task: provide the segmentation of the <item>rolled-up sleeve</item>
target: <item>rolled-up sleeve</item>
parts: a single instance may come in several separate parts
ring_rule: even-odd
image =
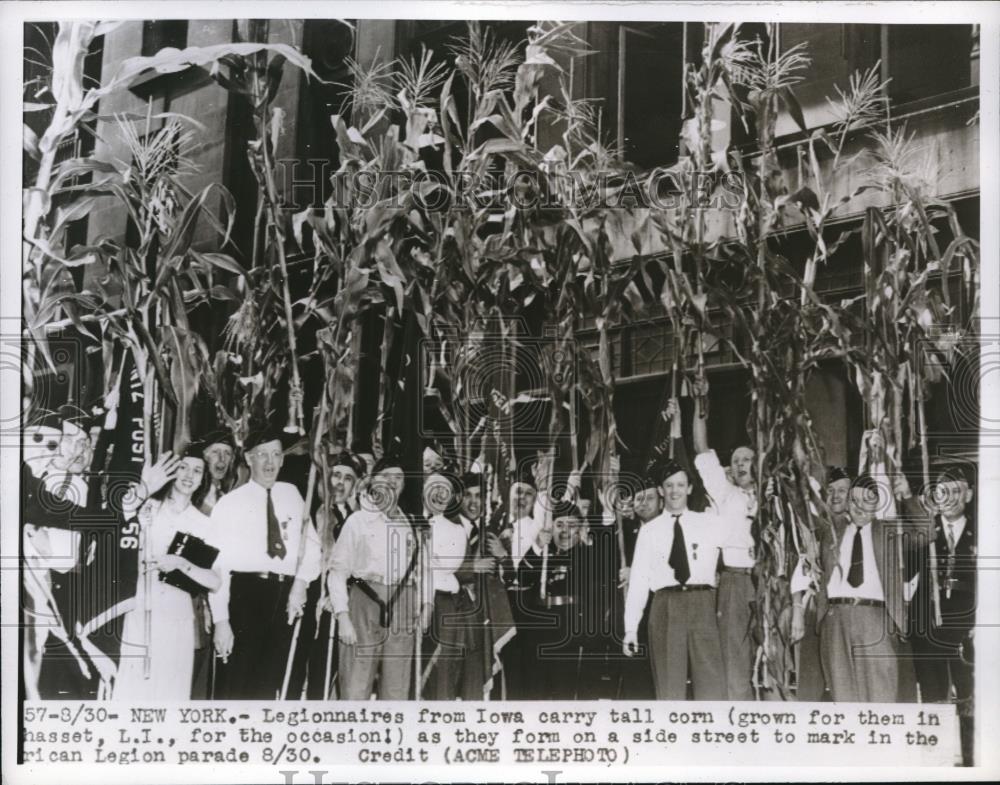
[[[351,578],[354,566],[359,512],[348,517],[332,549],[330,559],[330,569],[327,580],[327,586],[335,615],[348,611],[348,599],[347,582]]]

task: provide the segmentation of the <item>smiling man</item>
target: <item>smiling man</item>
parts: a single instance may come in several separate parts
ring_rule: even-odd
[[[634,656],[638,646],[638,628],[649,594],[653,592],[649,614],[649,644],[656,698],[662,700],[683,700],[687,698],[687,680],[690,671],[695,700],[722,700],[727,696],[726,680],[716,616],[716,565],[726,532],[716,514],[693,512],[688,509],[688,499],[693,489],[688,470],[671,461],[661,470],[664,513],[640,528],[625,603],[625,635],[623,649],[626,656]]]
[[[205,441],[205,445],[202,453],[209,476],[208,488],[199,507],[204,514],[209,515],[216,504],[232,487],[233,481],[234,448],[231,436],[227,433],[220,431],[209,436]]]
[[[252,431],[243,445],[251,480],[222,497],[212,511],[211,521],[218,534],[219,555],[218,563],[222,577],[222,587],[210,596],[216,652],[224,664],[219,674],[216,696],[226,699],[274,699],[280,691],[289,654],[294,618],[301,614],[308,584],[320,574],[320,543],[312,521],[308,519],[303,499],[294,485],[276,480],[284,460],[283,433],[267,427]]]
[[[416,637],[429,627],[433,611],[433,590],[428,549],[422,546],[423,535],[399,505],[407,480],[401,460],[386,455],[373,466],[371,481],[360,501],[360,509],[349,516],[332,550],[327,584],[338,627],[340,690],[339,697],[344,700],[368,700],[377,684],[380,700],[407,700],[410,695]]]

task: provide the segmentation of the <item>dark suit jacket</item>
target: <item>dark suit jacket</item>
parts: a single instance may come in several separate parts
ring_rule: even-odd
[[[958,643],[965,639],[975,623],[976,599],[976,575],[977,529],[972,512],[967,511],[965,526],[953,553],[949,552],[944,526],[940,516],[926,517],[921,536],[916,538],[911,567],[913,574],[920,574],[918,588],[913,600],[914,634],[931,637],[941,643]],[[934,587],[930,567],[930,542],[935,544],[937,560],[937,579],[936,586],[942,621],[940,628],[935,621],[933,598]]]
[[[904,541],[894,521],[875,520],[871,522],[874,557],[885,597],[886,609],[897,634],[902,634],[905,629],[905,606],[903,590],[905,570],[905,558],[901,563],[901,551]],[[820,543],[823,574],[817,597],[817,623],[821,622],[828,608],[827,585],[834,571],[839,569],[839,554],[843,538],[848,528],[848,518],[838,516],[833,525],[833,532],[827,527],[821,528]]]

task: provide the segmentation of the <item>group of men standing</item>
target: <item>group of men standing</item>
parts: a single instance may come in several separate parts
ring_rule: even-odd
[[[819,556],[816,564],[803,554],[784,583],[792,605],[784,631],[798,650],[791,680],[764,671],[755,660],[759,648],[753,633],[759,563],[753,450],[736,448],[727,471],[707,444],[703,414],[694,419],[695,469],[707,493],[708,507],[701,513],[688,508],[696,473],[682,464],[670,462],[646,486],[658,485],[662,512],[641,525],[628,578],[623,649],[628,656],[637,652],[642,624],[648,626],[648,649],[657,699],[784,699],[864,702],[957,701],[965,761],[972,758],[973,643],[975,619],[975,568],[974,481],[968,464],[954,461],[939,465],[918,500],[903,474],[896,475],[891,491],[866,472],[854,478],[840,467],[829,472],[826,502],[829,518],[815,531]],[[671,402],[667,416],[679,416],[677,402]]]
[[[329,457],[329,487],[319,487],[310,510],[295,484],[279,481],[287,445],[284,433],[267,428],[252,432],[243,446],[242,467],[228,438],[210,439],[203,449],[209,480],[200,508],[210,516],[221,586],[207,595],[209,612],[198,617],[210,634],[217,659],[214,686],[193,687],[192,697],[392,699],[643,697],[644,670],[619,657],[647,650],[653,693],[658,699],[781,699],[889,702],[914,699],[958,700],[964,728],[971,732],[975,603],[973,479],[963,466],[944,466],[918,500],[900,474],[891,490],[898,512],[890,523],[885,514],[887,494],[869,474],[830,473],[825,504],[831,520],[817,531],[820,559],[813,565],[804,556],[788,577],[789,633],[798,646],[793,685],[772,683],[755,668],[754,603],[759,564],[754,453],[748,448],[735,449],[727,469],[707,443],[705,417],[694,417],[694,466],[671,462],[645,481],[632,500],[633,528],[614,526],[610,510],[594,522],[575,483],[559,498],[549,498],[552,466],[543,459],[511,486],[507,504],[491,516],[483,507],[488,487],[483,474],[448,471],[439,455],[429,450],[421,476],[407,476],[401,463],[388,456],[373,464],[346,451]],[[84,483],[86,432],[67,421],[45,466],[25,473],[26,555],[45,577],[31,596],[52,610],[64,566],[53,562],[52,533],[71,528],[50,520],[60,509],[48,500]],[[37,686],[41,653],[63,647],[84,658],[66,625],[62,634],[34,643],[27,660]],[[421,482],[425,508],[417,516],[400,510],[404,485]],[[710,502],[703,512],[688,507],[697,474]],[[680,416],[672,402],[667,415]]]

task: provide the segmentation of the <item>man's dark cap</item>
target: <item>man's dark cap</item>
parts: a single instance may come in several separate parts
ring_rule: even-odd
[[[570,501],[561,500],[554,503],[552,510],[552,520],[568,517],[573,517],[582,521],[584,517],[577,506]]]
[[[852,478],[850,474],[845,467],[839,466],[832,466],[828,468],[827,481],[828,484],[846,479],[850,481]]]
[[[70,423],[85,431],[89,431],[96,421],[94,414],[88,412],[72,404],[64,404],[54,411],[46,412],[37,424],[59,430],[64,430],[64,425]]]
[[[235,449],[235,442],[231,432],[225,429],[216,429],[205,434],[199,441],[204,450],[216,444],[220,444]]]
[[[691,475],[688,469],[683,465],[678,462],[671,460],[662,465],[657,473],[661,484],[675,474],[683,472],[690,483]]]
[[[474,472],[467,472],[461,475],[460,480],[463,491],[473,488],[482,488],[484,482],[484,478],[483,474]]]
[[[247,452],[262,444],[277,440],[281,445],[282,449],[286,450],[299,440],[299,435],[294,433],[287,433],[280,428],[270,423],[260,423],[251,427],[244,442],[244,452]]]
[[[879,492],[879,488],[878,484],[871,474],[864,472],[859,475],[852,483],[852,488],[859,488],[877,493]]]
[[[360,458],[347,451],[342,451],[331,456],[329,463],[329,467],[339,466],[343,466],[351,469],[359,479],[365,475],[365,464]]]
[[[405,467],[401,459],[394,455],[386,455],[376,461],[372,470],[372,476],[376,475],[385,470],[391,468],[397,468],[405,471]]]
[[[658,489],[662,483],[661,483],[658,471],[651,471],[646,474],[640,479],[640,483],[637,490]]]
[[[949,462],[942,462],[935,466],[934,478],[938,483],[950,481],[960,482],[964,482],[972,489],[975,485],[976,474],[974,468],[969,462],[963,461],[953,461]]]

